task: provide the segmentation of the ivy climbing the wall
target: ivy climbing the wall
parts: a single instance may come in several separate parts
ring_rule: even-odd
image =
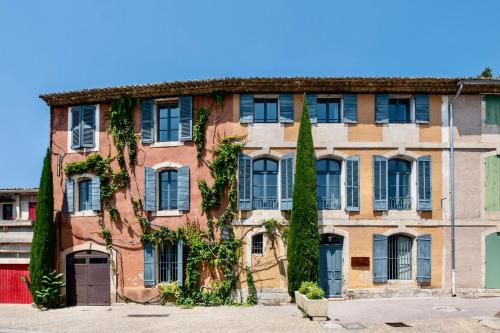
[[[125,164],[124,149],[128,148],[128,161],[131,166],[134,166],[137,158],[137,140],[134,129],[134,111],[138,102],[137,100],[125,95],[112,103],[110,109],[110,123],[108,128],[108,132],[113,138],[114,143],[117,150],[117,162],[122,170],[126,168]]]
[[[197,159],[200,160],[205,149],[206,137],[205,132],[207,121],[209,116],[210,110],[200,107],[195,111],[195,117],[193,125],[192,134],[193,142],[195,143],[197,152]]]

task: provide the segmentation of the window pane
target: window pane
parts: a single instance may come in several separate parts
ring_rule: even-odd
[[[79,182],[79,210],[81,211],[90,210],[91,208],[91,192],[90,194],[91,185],[90,187],[91,181],[89,180],[84,180]]]
[[[329,122],[340,122],[340,103],[337,101],[329,103]]]
[[[265,109],[265,104],[262,102],[255,102],[255,107],[254,122],[264,122],[265,120],[265,115],[264,111]]]
[[[278,107],[277,102],[270,102],[268,103],[267,104],[267,115],[266,113],[267,122],[277,122],[277,113]]]
[[[159,182],[160,186],[160,210],[177,209],[177,172],[174,170],[167,170],[161,172],[159,176],[160,180]]]
[[[323,102],[319,102],[318,100],[317,107],[317,119],[319,123],[325,123],[327,120],[327,104]]]

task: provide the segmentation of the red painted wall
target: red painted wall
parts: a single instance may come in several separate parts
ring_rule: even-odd
[[[28,264],[0,264],[0,303],[6,303],[29,304],[32,300],[27,286],[24,282],[23,277],[28,276]]]

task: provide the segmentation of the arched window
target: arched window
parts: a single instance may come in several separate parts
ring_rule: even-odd
[[[91,190],[92,188],[90,179],[83,179],[78,182],[78,210],[81,211],[85,211],[92,210],[92,192]]]
[[[388,161],[388,208],[395,210],[411,210],[411,162],[400,159],[392,159]]]
[[[339,161],[332,159],[324,159],[316,161],[316,184],[317,206],[319,210],[329,210],[340,209],[340,173],[341,169]]]
[[[388,238],[388,279],[405,280],[412,280],[412,240],[410,237],[403,235],[393,235]]]
[[[278,164],[276,161],[269,159],[258,159],[253,162],[253,177],[252,181],[253,187],[252,186],[253,194],[253,209],[278,209]]]
[[[177,183],[177,170],[166,170],[159,173],[159,186],[160,190],[159,193],[159,210],[166,210],[177,209],[177,192],[178,188]]]

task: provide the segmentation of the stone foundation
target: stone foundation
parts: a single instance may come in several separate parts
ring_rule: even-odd
[[[390,286],[386,286],[382,288],[351,289],[347,289],[345,296],[345,299],[356,299],[379,298],[393,298],[416,297],[431,297],[442,296],[446,294],[442,289],[412,288],[407,288],[403,287],[395,288]]]
[[[458,297],[469,298],[490,297],[500,297],[500,289],[491,289],[471,288],[460,288],[456,290],[456,293]]]

